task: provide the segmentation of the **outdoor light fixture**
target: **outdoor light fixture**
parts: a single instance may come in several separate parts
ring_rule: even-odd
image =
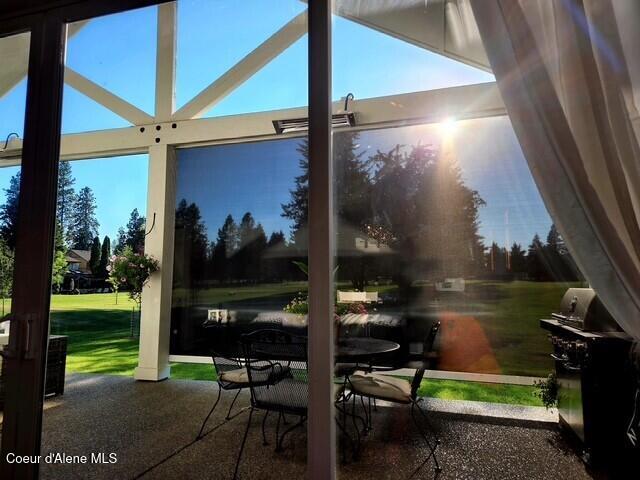
[[[309,127],[309,118],[297,118],[295,119],[289,119],[273,120],[273,124],[277,134],[281,134],[307,131]],[[338,128],[351,127],[356,125],[355,116],[353,112],[345,112],[332,115],[332,128]]]

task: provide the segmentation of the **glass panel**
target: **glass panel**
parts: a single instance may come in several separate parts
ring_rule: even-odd
[[[164,126],[155,130],[144,122],[120,135],[115,129],[124,125],[109,109],[122,110],[122,104],[102,94],[91,100],[92,84],[75,79],[68,69],[63,113],[65,133],[100,129],[76,142],[62,141],[73,153],[63,150],[59,181],[58,229],[51,310],[50,350],[66,361],[66,382],[50,374],[66,388],[45,401],[43,451],[88,456],[87,464],[49,464],[40,466],[44,477],[189,477],[197,470],[211,475],[211,451],[215,451],[215,475],[231,478],[237,465],[239,477],[253,476],[256,457],[267,455],[269,468],[302,478],[306,464],[306,424],[282,437],[283,433],[306,415],[306,300],[307,290],[306,198],[304,180],[305,132],[277,137],[269,121],[267,134],[259,121],[211,129],[209,138],[200,136],[198,146],[191,145],[189,123],[177,120],[168,146]],[[276,12],[255,1],[256,12],[237,2],[209,2],[177,4],[180,52],[197,45],[200,64],[186,63],[178,82],[192,96],[210,81],[203,72],[213,65],[214,79],[307,6],[294,1]],[[141,56],[156,53],[144,43],[103,67],[103,46],[94,54],[93,43],[137,21],[130,42],[147,35],[156,36],[157,10],[168,20],[172,5],[166,4],[147,10],[91,20],[70,39],[68,66],[145,112],[147,99],[153,100],[153,88],[145,90],[146,78],[156,72]],[[299,351],[255,393],[254,411],[248,412],[252,393],[246,380],[251,373],[238,342],[243,334],[266,329],[279,331],[268,340],[279,341],[289,338]],[[218,144],[220,132],[237,131],[253,141],[234,139],[227,145]],[[266,420],[264,432],[271,445],[264,449],[260,424],[268,410],[275,413]],[[208,21],[205,29],[203,17],[225,26],[218,38]],[[284,364],[276,352],[259,360]],[[278,391],[276,409],[263,396]],[[272,451],[281,441],[288,455],[278,456]],[[210,61],[210,52],[228,61],[228,65]],[[244,18],[252,19],[257,28],[245,30]],[[208,415],[220,391],[220,401],[214,412]],[[306,74],[293,79],[307,86]],[[241,441],[250,418],[248,441]],[[97,81],[107,68],[112,77]],[[140,74],[141,85],[127,85]],[[299,194],[292,199],[290,191],[299,187]],[[270,20],[262,26],[256,19],[260,17]],[[122,151],[139,153],[121,158]],[[220,354],[213,365],[212,350]],[[193,20],[198,29],[183,25]],[[256,142],[269,135],[275,139]]]
[[[178,3],[178,42],[177,87],[176,98],[178,107],[182,106],[244,58],[296,16],[306,9],[305,3],[294,0],[251,0],[240,2],[231,2],[224,0],[185,0]],[[259,96],[254,91],[250,100],[240,111],[230,110],[226,113],[220,113],[216,107],[207,116],[214,116],[244,112],[247,107],[252,111],[261,111],[271,109],[261,107]],[[225,45],[224,49],[211,49],[210,45]],[[293,78],[287,85],[294,87],[298,82]],[[306,51],[296,59],[306,61]],[[289,106],[305,104],[306,100]]]
[[[299,39],[306,36],[306,19],[300,16],[306,9],[305,3],[294,0],[253,0],[240,2],[189,0],[178,3],[177,106],[182,107],[209,85],[231,72],[232,85],[227,82],[221,94],[205,106],[204,118],[303,106],[307,103],[306,87],[307,51]],[[224,48],[210,48],[211,45],[224,45]],[[263,95],[266,87],[270,95]]]
[[[153,6],[70,24],[66,60],[67,66],[96,84],[151,115],[154,111],[157,25],[157,7]],[[75,112],[76,105],[65,106],[66,112],[63,133],[74,133],[98,128],[72,128],[71,113]],[[96,118],[92,120],[101,128],[113,128],[107,121],[102,126]],[[97,112],[87,115],[87,119],[103,113]]]
[[[300,164],[302,139],[292,138],[280,140],[208,147],[178,151],[178,183],[176,201],[175,259],[172,322],[172,354],[208,356],[210,347],[206,341],[208,316],[215,316],[218,309],[224,309],[223,321],[242,324],[269,322],[295,328],[298,317],[285,311],[305,313],[306,303],[295,308],[295,298],[306,297],[307,288],[306,277],[302,263],[306,264],[307,246],[304,239],[306,227],[306,186],[296,189],[296,180],[305,173]],[[306,325],[302,323],[298,326],[304,331]]]
[[[63,113],[62,160],[59,167],[50,321],[42,439],[42,455],[51,454],[50,461],[40,462],[40,474],[43,478],[94,477],[134,477],[161,459],[166,452],[156,452],[153,460],[134,454],[136,450],[150,452],[156,442],[141,433],[140,421],[152,422],[141,407],[151,401],[152,395],[136,390],[133,375],[138,364],[140,336],[140,308],[130,295],[134,279],[120,289],[120,283],[109,279],[113,253],[123,251],[125,243],[140,252],[144,249],[147,209],[147,185],[150,161],[147,148],[129,145],[123,136],[114,144],[85,142],[75,153],[73,160],[66,160],[66,132],[106,129],[122,126],[115,114],[83,93],[77,92],[67,84],[64,94]],[[155,7],[148,9],[89,20],[86,24],[69,25],[67,65],[87,78],[140,108],[144,108],[145,98],[153,98],[153,87],[145,97],[146,78],[151,80],[151,87],[155,82]],[[140,51],[133,47],[125,49],[121,35],[137,43],[139,32],[146,32],[154,42],[152,51],[142,42],[139,46],[151,59],[153,69],[142,60]],[[77,459],[73,462],[62,462],[54,455],[63,453]],[[122,149],[141,152],[136,155],[120,156]],[[122,442],[127,432],[136,432],[133,439]],[[110,36],[114,55],[107,56]],[[140,83],[131,87],[133,77]],[[64,74],[68,84],[69,70]],[[162,399],[164,394],[155,391]]]
[[[28,62],[30,43],[30,32],[0,38],[0,106],[0,352],[6,348],[9,342],[11,302],[17,220],[18,199],[20,184],[20,165],[25,116]],[[0,409],[1,411],[6,393],[6,381],[3,381],[4,371],[0,355]]]
[[[400,32],[389,32],[367,25],[368,16],[364,13],[355,17],[345,18],[334,14],[333,25],[333,42],[335,46],[332,53],[333,83],[334,101],[351,91],[359,99],[406,93],[496,81],[494,76],[485,70],[461,62],[437,53],[415,42],[403,41]],[[384,15],[375,20],[386,26]],[[342,13],[341,2],[337,0],[337,12]],[[375,52],[375,62],[372,58],[371,52]]]
[[[358,129],[335,128],[333,137],[335,241],[337,251],[336,296],[336,383],[344,385],[350,395],[336,405],[343,424],[337,435],[338,457],[347,461],[339,466],[340,477],[359,477],[364,469],[371,475],[394,478],[432,475],[436,466],[431,450],[440,436],[437,458],[447,474],[460,471],[467,455],[456,432],[473,432],[472,424],[453,421],[437,412],[485,412],[494,408],[494,415],[503,415],[512,406],[542,406],[532,380],[552,373],[551,346],[538,321],[558,309],[567,287],[584,285],[582,277],[557,231],[542,201],[507,116],[456,120],[457,107],[467,119],[489,96],[476,96],[460,108],[460,92],[469,91],[464,86],[493,80],[492,75],[477,68],[487,61],[473,27],[466,23],[466,41],[452,46],[449,32],[438,30],[437,22],[455,23],[450,10],[465,9],[463,2],[409,2],[401,7],[382,2],[368,5],[337,1],[334,20],[334,99],[353,91],[356,99],[387,94],[384,102],[376,103],[376,121],[388,123],[385,128],[369,125],[357,102],[346,107]],[[393,96],[414,91],[414,98],[425,98],[424,112],[416,114],[403,98]],[[435,111],[449,112],[435,123],[421,124],[410,117],[439,115]],[[399,108],[407,112],[405,119],[396,117]],[[421,94],[436,87],[439,95]],[[343,102],[333,110],[343,113]],[[427,32],[417,24],[434,27]]]
[[[62,134],[76,133],[103,130],[107,129],[129,127],[131,123],[110,110],[69,86],[65,84],[63,92],[63,104],[62,129]]]
[[[216,366],[219,381],[224,373],[224,361],[221,355],[238,356],[242,336],[262,329],[271,329],[306,338],[307,302],[306,182],[306,140],[297,137],[279,140],[178,150],[174,262],[171,325],[171,354],[210,357],[214,351],[219,355]],[[287,471],[303,473],[304,469],[305,448],[295,438],[304,439],[304,430],[295,434],[290,445],[296,458],[286,462]],[[173,373],[182,376],[211,379],[211,371],[187,366],[176,366]],[[289,393],[299,405],[306,405],[306,384],[300,384]],[[300,378],[306,378],[306,365],[298,365]],[[294,413],[282,405],[286,413]]]
[[[569,286],[587,286],[545,209],[507,117],[495,117],[448,123],[334,133],[334,148],[338,261],[337,310],[341,316],[338,352],[349,342],[384,340],[394,352],[369,357],[350,378],[367,391],[366,380],[372,365],[377,378],[406,381],[407,394],[412,394],[410,380],[423,360],[427,343],[426,367],[438,371],[437,379],[427,378],[417,384],[416,396],[450,400],[466,400],[537,406],[541,405],[533,387],[509,384],[508,376],[545,377],[554,369],[547,335],[539,326],[539,320],[559,308],[560,300]],[[363,440],[363,448],[376,455],[375,470],[397,468],[386,455],[391,455],[390,446],[383,446],[374,435]],[[463,373],[499,375],[491,379],[506,385],[476,383]],[[385,407],[372,414],[375,429],[387,429]],[[436,323],[440,327],[433,346],[429,340],[429,334]],[[394,436],[394,441],[403,444],[404,437]],[[404,408],[402,402],[390,408]]]

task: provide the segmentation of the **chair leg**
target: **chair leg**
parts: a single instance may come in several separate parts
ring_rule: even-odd
[[[352,419],[354,427],[356,432],[357,438],[357,444],[356,453],[354,453],[354,458],[360,457],[359,456],[360,449],[361,443],[361,439],[360,430],[357,423],[356,419],[361,417],[356,416],[355,410],[356,400],[355,395],[353,395],[352,408]],[[365,423],[365,427],[366,429],[366,424],[363,420],[363,423]]]
[[[342,403],[341,407],[337,402],[335,406],[341,416],[343,420],[340,420],[340,416],[336,414],[336,423],[342,434],[343,440],[341,446],[341,452],[342,462],[346,464],[346,446],[347,440],[350,445],[353,453],[353,457],[355,458],[357,454],[357,446],[353,438],[349,434],[347,430],[347,426],[346,421],[347,412],[345,406],[344,398],[340,403]]]
[[[228,420],[232,419],[231,412],[234,405],[241,391],[241,389],[238,389],[236,394],[229,408],[226,416],[225,419]]]
[[[253,408],[250,408],[249,416],[244,434],[241,445],[234,471],[233,480],[236,480],[237,478],[238,471],[241,460],[242,455],[245,445],[247,439],[248,433],[251,423],[253,411]]]
[[[218,387],[218,392],[216,400],[213,405],[203,422],[199,432],[196,438],[197,439],[198,439],[202,438],[202,434],[204,430],[206,424],[208,420],[217,406],[219,402],[221,395],[221,389],[220,385],[216,383]]]
[[[264,446],[270,445],[269,444],[266,437],[265,426],[267,418],[269,414],[269,410],[266,410],[265,413],[262,423],[263,447]]]
[[[364,397],[360,395],[360,399],[361,403],[365,416],[366,425],[365,430],[365,436],[371,429],[371,419],[366,404],[365,406]]]
[[[278,412],[278,419],[276,427],[276,449],[279,436],[280,424],[282,417],[282,413],[280,412]]]
[[[415,403],[417,408],[419,412],[426,422],[429,430],[430,432],[433,436],[435,440],[436,445],[439,445],[441,442],[438,436],[437,435],[436,430],[426,414],[421,408],[417,400]]]
[[[301,416],[299,422],[298,422],[284,431],[282,435],[277,441],[276,448],[275,452],[281,452],[283,449],[283,445],[284,439],[286,435],[302,425],[306,419],[306,417]]]
[[[424,432],[419,423],[415,415],[415,408],[421,411],[419,407],[416,402],[411,402],[411,416],[414,423],[418,431],[423,438],[429,449],[430,453],[427,457],[418,468],[418,469],[428,462],[429,459],[433,456],[435,464],[435,470],[438,475],[442,470],[440,466],[436,455],[436,451],[438,444],[432,445],[427,436]]]

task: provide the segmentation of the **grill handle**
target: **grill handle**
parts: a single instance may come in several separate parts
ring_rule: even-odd
[[[557,361],[564,362],[567,360],[567,357],[562,357],[552,353],[551,355],[550,353],[551,358]]]

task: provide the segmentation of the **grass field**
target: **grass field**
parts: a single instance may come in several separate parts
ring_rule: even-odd
[[[563,284],[522,282],[470,282],[468,292],[463,301],[465,309],[486,313],[478,317],[495,353],[504,374],[545,376],[551,368],[547,353],[548,347],[546,336],[538,325],[538,319],[547,315],[558,302],[567,286]],[[138,341],[129,337],[130,314],[134,304],[122,293],[116,298],[116,294],[53,295],[51,309],[51,333],[69,335],[67,367],[69,372],[132,375],[137,363]],[[533,396],[533,388],[525,386],[487,384],[446,380],[430,380],[422,385],[419,394],[446,399],[462,399],[531,405],[540,405],[539,400]],[[274,296],[291,295],[304,290],[304,283],[213,289],[204,292],[205,301],[212,304],[256,300]],[[172,364],[172,377],[183,379],[214,380],[213,371],[210,365],[188,364]],[[392,293],[393,287],[386,286],[379,288]],[[11,308],[8,301],[4,308]]]

